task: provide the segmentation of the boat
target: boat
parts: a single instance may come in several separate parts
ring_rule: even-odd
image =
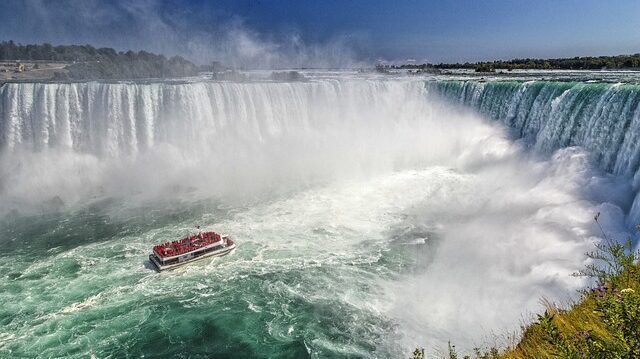
[[[175,268],[200,259],[226,255],[236,248],[236,242],[229,236],[225,235],[221,235],[213,231],[201,232],[195,235],[190,235],[179,240],[159,244],[154,246],[152,252],[149,256],[150,261],[158,272]]]

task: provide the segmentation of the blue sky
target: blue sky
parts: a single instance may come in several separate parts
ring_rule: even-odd
[[[229,61],[244,57],[257,61],[268,57],[274,63],[298,56],[301,63],[317,56],[328,60],[337,56],[354,60],[401,59],[414,58],[420,62],[469,61],[523,57],[562,57],[632,53],[640,53],[640,1],[552,0],[529,1],[483,0],[436,1],[398,0],[296,0],[226,0],[222,1],[132,0],[113,1],[83,0],[3,0],[0,4],[0,39],[29,43],[87,43],[124,49],[142,49],[169,54],[182,53],[202,62],[214,59]]]

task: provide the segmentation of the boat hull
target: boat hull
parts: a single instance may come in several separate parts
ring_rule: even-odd
[[[196,257],[186,258],[182,260],[172,264],[162,264],[157,258],[154,254],[149,255],[149,259],[151,263],[157,272],[174,269],[190,263],[198,261],[203,259],[223,256],[228,254],[236,248],[235,242],[230,244],[217,250],[205,253]]]

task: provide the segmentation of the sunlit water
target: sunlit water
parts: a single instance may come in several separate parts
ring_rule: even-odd
[[[586,264],[585,254],[599,238],[592,217],[597,211],[611,235],[623,235],[634,188],[628,178],[608,175],[580,147],[548,152],[532,151],[500,124],[442,103],[422,79],[322,74],[302,82],[219,83],[195,80],[182,83],[9,84],[2,87],[0,181],[0,275],[0,357],[86,357],[90,351],[101,357],[401,357],[418,345],[439,349],[450,339],[465,349],[495,341],[517,329],[522,319],[540,309],[540,297],[561,301],[574,297],[586,280],[570,276]],[[239,247],[228,256],[200,261],[171,272],[154,273],[145,259],[154,244],[183,236],[197,225],[231,234]]]

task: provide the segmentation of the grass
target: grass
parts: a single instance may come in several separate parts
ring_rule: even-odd
[[[640,275],[639,252],[633,252],[630,239],[625,243],[611,242],[605,235],[605,242],[596,246],[596,251],[587,254],[597,262],[576,275],[588,276],[596,279],[596,286],[584,291],[580,301],[565,309],[559,307],[549,302],[545,302],[546,311],[537,317],[536,321],[523,328],[521,339],[515,346],[501,350],[493,348],[487,351],[475,350],[470,354],[458,354],[454,346],[449,345],[448,359],[468,358],[483,359],[502,359],[553,358],[576,359],[586,358],[593,359],[629,359],[640,358]],[[424,353],[417,349],[410,358],[417,359],[424,359]]]

